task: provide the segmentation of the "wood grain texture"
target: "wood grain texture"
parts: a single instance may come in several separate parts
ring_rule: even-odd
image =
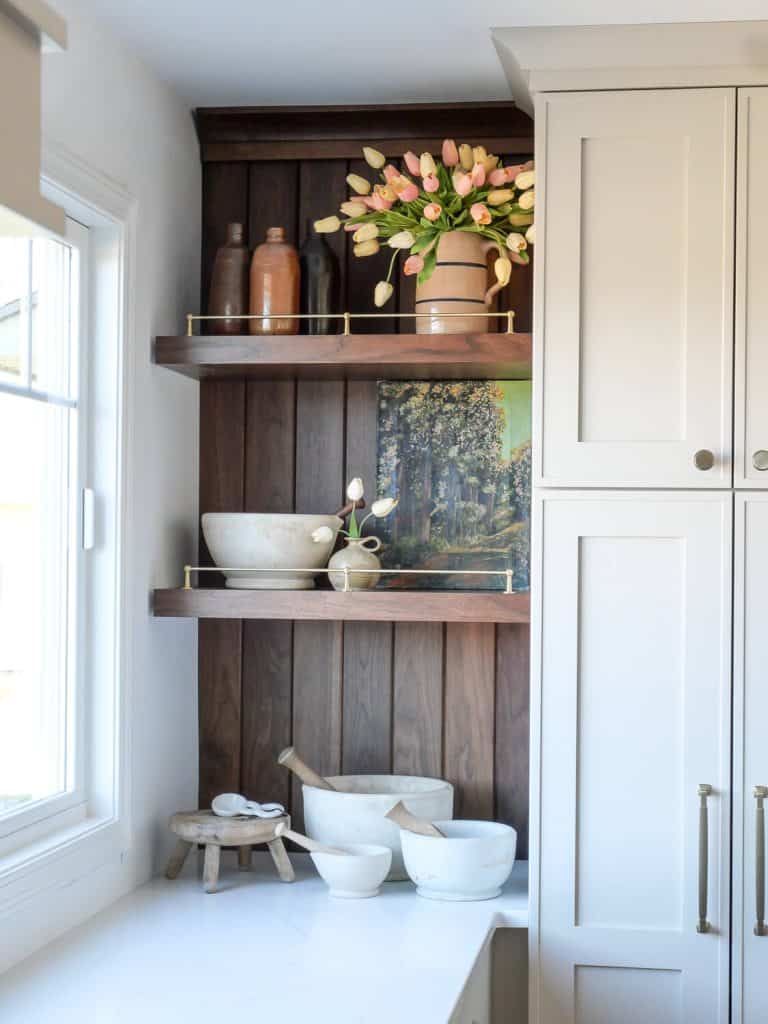
[[[394,665],[393,768],[394,773],[442,778],[443,684],[443,657],[444,627],[437,623],[408,622],[395,626]]]
[[[494,681],[495,677],[494,626],[490,624],[457,625],[449,623],[446,628],[445,686],[445,716],[443,762],[445,777],[457,786],[456,818],[492,818],[494,810]]]
[[[154,358],[156,363],[202,380],[206,377],[322,380],[435,379],[530,379],[532,343],[531,334],[464,334],[430,335],[416,334],[385,335],[377,334],[281,336],[166,336],[155,339]]]
[[[507,594],[495,592],[384,591],[348,592],[320,589],[313,591],[270,591],[223,589],[176,589],[155,590],[153,596],[153,614],[160,617],[188,617],[206,619],[293,619],[297,621],[349,621],[410,623],[425,622],[487,623],[496,622],[528,623],[530,616],[528,593]]]
[[[390,623],[347,623],[344,628],[343,697],[343,729],[342,772],[352,774],[370,772],[389,774],[392,769],[392,627]]]
[[[241,723],[242,623],[235,620],[201,622],[198,635],[199,714],[200,759],[199,764],[200,805],[206,808],[217,793],[236,790],[240,780],[241,756]],[[237,511],[243,508],[244,483],[245,383],[236,382],[207,382],[200,387],[200,511]],[[204,545],[201,540],[202,564],[212,564]]]
[[[529,679],[530,665],[530,628],[525,625],[498,625],[497,630],[495,759],[495,815],[497,819],[513,825],[518,833],[517,855],[521,859],[527,859],[528,854],[530,695]]]
[[[349,312],[391,312],[395,308],[392,300],[382,310],[376,310],[373,303],[375,285],[386,278],[393,251],[383,244],[379,251],[372,256],[360,257],[354,256],[352,239],[347,245],[346,279],[347,283],[347,307]],[[380,319],[360,320],[354,322],[354,329],[356,334],[393,334],[396,330],[396,320],[387,318]],[[380,181],[372,169],[363,159],[349,160],[348,171],[364,178],[374,184]],[[393,283],[397,288],[398,278],[393,276]]]
[[[303,244],[315,221],[338,211],[338,207],[348,192],[348,186],[345,180],[347,164],[345,160],[324,160],[320,161],[302,161],[299,166],[298,201],[298,218],[299,244]],[[342,231],[323,236],[337,258],[339,275],[339,292],[335,311],[347,309],[345,263],[348,238]]]
[[[298,211],[296,200],[298,185],[298,164],[294,161],[276,161],[266,163],[251,164],[249,168],[249,205],[248,238],[252,249],[264,242],[268,227],[284,227],[286,240],[296,246],[298,241]]]

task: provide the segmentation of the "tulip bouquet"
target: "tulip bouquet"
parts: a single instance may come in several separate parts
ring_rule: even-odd
[[[392,274],[397,255],[408,252],[402,271],[407,275],[417,274],[419,285],[429,279],[436,265],[440,237],[450,231],[474,232],[498,244],[502,253],[493,265],[498,283],[503,286],[509,281],[512,263],[528,264],[528,246],[534,243],[535,174],[532,163],[503,167],[498,157],[487,154],[483,146],[458,145],[448,138],[442,144],[442,160],[436,161],[430,153],[404,153],[407,175],[386,162],[386,157],[376,149],[363,146],[363,154],[368,165],[379,172],[381,182],[373,185],[361,175],[349,174],[346,180],[353,194],[340,207],[344,220],[335,215],[314,222],[316,232],[329,233],[341,229],[353,232],[354,254],[360,258],[376,254],[384,244],[393,250],[386,279],[376,285],[374,299],[376,307],[384,306],[393,293]]]
[[[350,508],[348,524],[348,529],[340,529],[338,532],[352,540],[360,539],[362,528],[371,517],[384,518],[394,510],[398,503],[398,499],[388,497],[376,499],[372,504],[370,512],[358,524],[355,512],[357,507],[364,495],[364,486],[361,478],[352,478],[347,487],[347,496],[350,500]],[[333,534],[329,527],[323,526],[313,531],[312,538],[316,543],[327,542],[332,538]]]

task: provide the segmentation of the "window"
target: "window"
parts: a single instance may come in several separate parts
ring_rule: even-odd
[[[71,824],[85,816],[83,660],[84,643],[83,598],[86,588],[83,545],[83,476],[87,456],[84,374],[85,284],[88,278],[88,229],[68,219],[66,239],[0,238],[0,841],[47,821]]]

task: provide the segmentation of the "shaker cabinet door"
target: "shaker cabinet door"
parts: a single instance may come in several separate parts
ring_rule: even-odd
[[[766,623],[768,619],[768,493],[737,493],[735,509],[734,704],[734,864],[733,907],[734,937],[733,1024],[764,1024],[768,1019],[768,922],[765,891],[766,865],[766,812],[768,808],[768,656],[766,652]]]
[[[732,481],[733,266],[735,90],[720,89],[543,94],[537,101],[537,245],[535,381],[537,392],[536,481],[543,486],[728,488]]]
[[[768,88],[739,89],[738,98],[737,226],[736,279],[736,340],[734,477],[736,487],[768,488],[768,188]]]
[[[543,625],[534,685],[541,685],[539,919],[533,925],[533,1019],[539,1024],[723,1024],[728,1020],[729,966],[729,889],[731,496],[715,492],[580,492],[547,492],[541,499],[539,522],[543,555],[539,617]]]

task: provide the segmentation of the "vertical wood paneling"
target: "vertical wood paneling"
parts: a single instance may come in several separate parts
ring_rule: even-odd
[[[342,623],[296,622],[294,626],[293,707],[293,736],[295,745],[307,762],[324,775],[339,773],[341,760]],[[296,443],[296,512],[301,513],[332,513],[341,504],[344,491],[344,420],[345,388],[343,382],[303,381],[297,384]],[[303,827],[300,787],[293,781],[292,813],[297,826]]]
[[[211,272],[216,250],[226,240],[227,223],[238,222],[247,226],[248,208],[248,165],[244,163],[204,163],[202,170],[202,244],[201,267],[201,306],[203,311],[207,311],[207,306]]]
[[[353,773],[362,771],[387,773],[391,771],[392,667],[392,623],[346,623],[344,633],[343,746],[342,757],[343,772]],[[376,442],[377,386],[376,381],[352,381],[347,385],[346,480],[359,476],[364,480],[368,511],[376,493]],[[376,519],[371,519],[365,528],[364,533],[376,533]]]
[[[518,857],[526,860],[528,851],[529,776],[529,698],[530,630],[528,626],[499,624],[497,630],[495,762],[495,817],[512,825],[518,832]]]
[[[438,623],[397,623],[395,629],[393,771],[397,773],[442,777],[443,688],[443,647],[444,627]]]
[[[292,671],[293,627],[291,622],[245,621],[243,625],[242,737],[241,792],[255,799],[276,800],[289,807],[290,783],[288,775],[275,761],[280,750],[292,741]],[[294,503],[295,413],[295,384],[290,381],[269,382],[251,381],[247,387],[245,465],[245,511],[270,513],[292,511]]]
[[[240,742],[241,694],[242,623],[234,620],[200,620],[198,633],[200,762],[199,767],[200,806],[208,806],[213,796],[223,791],[237,791],[240,775],[241,746]],[[241,381],[205,381],[200,387],[200,511],[239,511],[243,505],[243,463],[245,420],[245,384]],[[203,564],[211,564],[209,554],[201,552]]]
[[[373,305],[374,290],[376,283],[386,278],[392,251],[388,246],[382,245],[380,251],[373,256],[357,257],[353,255],[353,243],[350,237],[347,250],[347,299],[349,312],[391,312],[395,308],[392,301],[384,309],[378,310]],[[397,328],[395,318],[383,317],[379,319],[367,319],[352,321],[352,329],[354,333],[393,333]],[[349,172],[358,174],[375,184],[379,183],[378,172],[373,171],[364,160],[349,161]]]
[[[302,161],[299,167],[299,195],[298,232],[300,245],[306,240],[308,225],[323,217],[338,213],[339,204],[345,200],[348,189],[345,180],[347,169],[347,160]],[[346,277],[345,273],[347,234],[342,231],[323,236],[338,260],[340,282],[338,305],[333,312],[343,312],[346,308]],[[334,321],[333,333],[340,329],[339,323]]]
[[[493,774],[494,770],[494,685],[495,665],[494,624],[460,624],[448,623],[446,629],[445,685],[445,732],[443,762],[446,777],[457,785],[456,816],[466,818],[492,818],[494,809]]]
[[[265,241],[266,232],[269,227],[284,227],[287,241],[296,245],[298,240],[298,208],[297,203],[298,181],[298,163],[294,161],[272,161],[263,163],[253,163],[249,165],[249,206],[248,235],[250,247],[254,248]]]

